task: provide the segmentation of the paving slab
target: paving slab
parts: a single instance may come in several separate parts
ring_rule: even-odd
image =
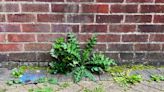
[[[124,88],[119,86],[118,84],[114,82],[110,74],[106,74],[95,76],[97,81],[95,82],[87,80],[89,79],[84,78],[83,80],[76,84],[72,82],[72,79],[71,75],[66,75],[68,76],[57,74],[59,75],[47,75],[49,76],[47,77],[56,78],[59,80],[59,84],[57,85],[45,84],[36,84],[20,85],[16,85],[10,86],[6,85],[6,81],[9,79],[11,79],[10,72],[9,70],[4,68],[0,68],[0,92],[1,92],[2,89],[2,92],[28,92],[29,89],[36,88],[43,88],[46,86],[53,88],[55,91],[60,92],[84,92],[84,88],[93,89],[97,87],[103,87],[105,90],[105,92],[164,92],[164,82],[158,82],[160,83],[154,82],[149,82],[145,81],[132,87],[125,90]],[[164,72],[164,68],[157,68],[159,69],[142,70],[136,71],[132,71],[134,72],[130,74],[142,74],[144,78],[145,79],[146,79],[152,74],[163,74]],[[60,86],[64,83],[68,83],[69,85],[68,87],[64,88],[63,88]]]

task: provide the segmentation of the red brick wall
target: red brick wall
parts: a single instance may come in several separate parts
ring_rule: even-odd
[[[78,35],[78,38],[81,42],[82,45],[90,35],[94,34],[98,34],[98,44],[95,49],[106,53],[110,57],[115,59],[120,62],[152,62],[157,63],[164,61],[164,53],[163,55],[164,46],[164,0],[0,0],[0,62],[5,61],[49,61],[50,59],[49,54],[47,54],[51,47],[51,42],[53,42],[55,38],[65,36],[67,32],[72,31]]]

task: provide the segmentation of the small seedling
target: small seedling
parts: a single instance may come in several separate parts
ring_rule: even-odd
[[[164,76],[160,75],[151,75],[150,77],[152,81],[161,82],[159,81],[164,81]]]
[[[48,87],[43,87],[45,88],[40,88],[30,89],[29,92],[54,92],[52,88]]]
[[[92,90],[91,89],[85,88],[83,92],[105,92],[105,89],[104,88],[100,86],[101,87],[97,87]]]

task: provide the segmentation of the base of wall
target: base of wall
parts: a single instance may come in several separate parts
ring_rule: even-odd
[[[7,53],[5,54],[0,54],[0,68],[3,67],[8,68],[12,68],[17,67],[23,65],[40,66],[48,66],[48,62],[51,62],[52,60],[52,59],[49,53]],[[106,55],[107,56],[113,59],[117,62],[118,65],[126,64],[130,65],[139,64],[154,65],[157,66],[164,65],[164,58],[163,60],[164,53],[105,53]]]

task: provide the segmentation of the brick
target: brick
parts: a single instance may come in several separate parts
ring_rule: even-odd
[[[160,51],[160,45],[158,44],[136,44],[135,47],[135,51]]]
[[[22,44],[0,44],[0,52],[4,52],[13,51],[22,51],[22,46],[23,48]]]
[[[74,4],[52,4],[51,8],[52,6],[52,12],[56,12],[69,13],[78,13],[79,11],[79,6]]]
[[[163,28],[164,30],[164,25],[139,25],[138,28],[138,32],[148,32],[148,33],[152,32],[161,33],[159,32],[164,32]]]
[[[148,40],[148,35],[142,35],[144,34],[139,35],[133,34],[129,34],[131,35],[123,35],[122,37],[122,41],[125,42],[147,42]]]
[[[20,11],[19,6],[18,4],[4,4],[3,12],[19,12]]]
[[[131,44],[109,44],[108,47],[108,51],[132,51],[133,49],[133,45]]]
[[[22,31],[25,32],[50,32],[50,25],[46,24],[22,24]]]
[[[155,0],[155,3],[164,3],[164,1],[162,0]]]
[[[39,61],[43,62],[48,61],[48,62],[53,60],[53,59],[50,55],[49,53],[37,53],[37,61]]]
[[[110,12],[113,13],[137,13],[137,10],[138,6],[136,5],[127,5],[118,4],[114,5],[111,5],[111,9]]]
[[[20,32],[20,25],[18,24],[0,24],[0,32]]]
[[[25,51],[49,51],[51,48],[51,44],[47,44],[39,43],[28,43],[30,44],[25,44],[24,47]]]
[[[8,22],[35,22],[36,20],[35,15],[29,14],[9,14],[8,16],[7,14]]]
[[[49,12],[49,5],[47,4],[22,4],[21,7],[22,7],[22,11],[25,12]]]
[[[40,42],[54,42],[57,38],[64,37],[66,36],[62,34],[38,34],[37,37],[37,41]]]
[[[141,5],[141,13],[163,13],[164,11],[164,5]]]
[[[35,35],[33,34],[8,34],[8,41],[11,42],[35,42]]]
[[[23,1],[30,2],[35,0],[3,0],[6,1]]]
[[[65,24],[61,25],[63,24],[58,25],[54,24],[54,26],[53,24],[51,30],[52,28],[52,32],[59,32],[57,33],[64,32],[79,32],[79,26],[77,25],[63,25]]]
[[[37,21],[40,22],[60,22],[58,23],[63,22],[64,22],[64,18],[65,19],[63,14],[38,14],[37,17],[38,18]]]
[[[37,0],[35,1],[42,2],[64,2],[64,0]]]
[[[93,36],[90,34],[78,34],[77,37],[80,42],[86,42]]]
[[[4,34],[0,34],[0,42],[5,42],[6,38],[5,39],[6,35]]]
[[[105,32],[106,34],[107,30],[107,25],[82,25],[81,32],[94,33],[92,32],[104,33]]]
[[[126,23],[151,23],[152,17],[152,15],[126,15],[125,20]]]
[[[18,24],[4,24],[5,32],[20,32],[21,30],[20,29],[20,25]]]
[[[146,53],[135,53],[135,60],[141,62],[139,61],[143,61],[146,60],[146,56],[147,58]]]
[[[120,53],[120,59],[123,60],[133,60],[134,58],[134,57],[133,53]]]
[[[96,23],[121,23],[122,19],[123,21],[123,16],[121,15],[97,15],[96,18]]]
[[[106,51],[107,49],[106,44],[98,44],[94,47],[94,51]]]
[[[150,41],[153,42],[164,42],[164,35],[162,34],[151,34],[150,37]]]
[[[120,35],[112,34],[109,34],[105,35],[98,35],[97,37],[97,41],[100,42],[120,42],[120,41],[121,36]]]
[[[154,18],[154,23],[164,23],[164,15],[155,15]]]
[[[126,2],[131,3],[144,3],[148,2],[149,3],[153,2],[153,0],[126,0]]]
[[[82,12],[85,13],[108,13],[109,12],[109,8],[108,5],[104,4],[103,6],[103,4],[99,5],[98,4],[94,5],[90,5],[84,4],[82,6]]]
[[[123,33],[131,32],[135,32],[135,30],[136,26],[134,25],[110,25],[109,27],[109,31],[112,32],[125,32]]]
[[[164,51],[164,44],[162,44],[162,51]]]
[[[67,17],[67,21],[70,23],[93,23],[94,21],[94,15],[83,15],[85,14],[81,15],[76,15],[78,14],[74,15],[68,15]]]
[[[108,2],[117,3],[121,3],[125,0],[95,0],[98,2]]]
[[[65,0],[68,2],[93,2],[95,0]]]
[[[163,53],[148,53],[147,56],[148,59],[151,60],[159,60],[164,59],[163,55],[164,55]]]
[[[0,12],[3,12],[3,6],[4,8],[3,4],[0,4]]]
[[[8,60],[11,61],[25,61],[23,62],[32,61],[36,61],[37,60],[36,57],[36,53],[9,53]]]
[[[8,61],[8,57],[7,54],[0,54],[0,62],[5,61],[5,62]]]
[[[0,22],[5,22],[6,21],[5,16],[4,14],[0,14]]]
[[[110,59],[114,59],[117,63],[119,60],[119,53],[105,53],[105,55],[109,57]]]

